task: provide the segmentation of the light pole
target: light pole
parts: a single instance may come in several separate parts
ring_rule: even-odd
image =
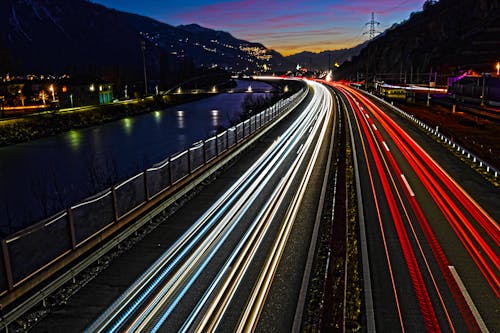
[[[485,104],[485,73],[482,73],[482,87],[481,102],[481,106],[484,106]]]
[[[147,86],[147,78],[146,69],[145,54],[146,44],[145,46],[145,41],[142,40],[141,42],[141,46],[143,62],[144,81],[145,89],[145,95],[147,96],[148,91]]]

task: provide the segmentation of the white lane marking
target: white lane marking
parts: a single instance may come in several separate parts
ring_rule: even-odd
[[[376,125],[372,123],[372,126],[375,131],[378,131],[376,126],[374,126]]]
[[[390,151],[388,146],[385,141],[382,141],[383,144],[385,149],[386,149],[387,153],[388,152]]]
[[[410,185],[404,175],[405,174],[401,174],[401,176],[409,192],[412,197],[415,197],[415,195],[410,186]]]
[[[304,147],[304,143],[303,145],[302,143],[297,152],[297,156],[298,154],[299,156],[302,151]]]
[[[481,330],[481,332],[489,332],[489,331],[484,322],[480,314],[468,292],[459,275],[455,268],[455,267],[451,265],[447,267],[449,268],[463,295],[472,313],[478,324],[478,325]]]

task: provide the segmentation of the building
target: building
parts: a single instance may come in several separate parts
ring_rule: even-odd
[[[56,87],[60,107],[63,108],[84,106],[89,105],[99,105],[113,103],[113,84],[109,82],[98,79],[81,78],[70,78],[59,82]]]

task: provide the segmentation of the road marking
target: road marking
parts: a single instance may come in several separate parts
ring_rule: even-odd
[[[412,197],[415,197],[415,195],[413,191],[405,177],[404,174],[401,174],[401,176],[409,192]]]
[[[301,144],[301,145],[297,151],[297,155],[299,155],[302,151],[304,147],[304,144]]]
[[[378,131],[376,126],[374,126],[376,125],[372,123],[372,126],[375,131]]]
[[[382,141],[383,144],[387,152],[389,152],[390,151],[388,146],[387,145],[385,141]]]
[[[472,299],[456,270],[455,267],[451,265],[447,267],[449,268],[463,295],[477,323],[482,332],[489,332],[489,331],[484,322],[480,314],[472,300]]]

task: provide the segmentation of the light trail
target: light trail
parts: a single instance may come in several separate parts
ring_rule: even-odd
[[[352,89],[347,89],[367,106],[375,117],[383,126],[405,158],[410,164],[425,187],[467,250],[498,298],[498,277],[494,270],[498,270],[498,251],[493,250],[480,233],[455,203],[457,200],[462,206],[479,224],[490,238],[494,245],[498,247],[498,225],[448,174],[387,115],[363,95]],[[476,320],[466,302],[455,280],[448,269],[448,262],[415,198],[410,198],[409,201],[416,215],[447,284],[467,326],[470,331],[479,331],[480,329]],[[494,267],[489,267],[488,260],[492,263]],[[392,165],[397,165],[395,161],[391,161]],[[401,177],[403,183],[407,180]],[[485,258],[482,253],[488,254]],[[449,194],[454,195],[453,199]]]
[[[276,175],[286,159],[292,157],[296,159],[305,155],[307,149],[300,144],[304,139],[313,136],[308,134],[310,130],[319,120],[318,114],[325,103],[323,94],[317,92],[325,88],[315,83],[310,83],[315,93],[309,105],[286,131],[228,191],[168,250],[104,313],[86,331],[135,331],[150,330],[155,331],[161,327],[214,256],[242,218],[250,209],[253,203],[269,182]],[[258,213],[257,221],[267,219],[262,217],[269,205],[280,203],[270,200]],[[267,230],[260,222],[254,225],[251,229]],[[201,304],[209,300],[208,295],[200,300]],[[220,281],[223,274],[219,274],[214,281]],[[235,257],[233,253],[228,261]],[[228,265],[220,271],[227,270]],[[192,321],[198,316],[194,314]]]
[[[411,219],[405,206],[404,201],[396,184],[395,178],[397,178],[402,186],[413,210],[416,211],[417,218],[421,224],[427,223],[423,214],[419,214],[420,208],[414,199],[415,195],[405,177],[401,172],[398,165],[395,160],[382,137],[380,132],[372,133],[373,137],[378,139],[378,141],[383,143],[385,148],[385,155],[394,171],[392,174],[383,155],[383,151],[379,145],[378,149],[383,159],[389,174],[392,183],[400,203],[408,224],[411,230],[421,256],[424,260],[425,266],[430,277],[434,288],[437,293],[439,300],[445,314],[446,319],[452,332],[456,331],[443,298],[442,294],[437,284],[435,276],[430,267],[429,262],[425,254],[421,243],[418,237]],[[355,101],[359,108],[366,117],[368,123],[372,122],[365,109],[364,109]],[[422,282],[419,288],[426,288],[425,284]],[[437,328],[430,328],[430,331],[435,331]],[[426,314],[424,312],[424,319]],[[369,106],[368,109],[372,110]]]
[[[360,120],[365,119],[361,123],[365,135],[364,136],[368,143],[381,183],[384,195],[388,203],[394,225],[405,260],[408,267],[408,271],[418,302],[424,321],[427,332],[436,332],[441,330],[427,289],[424,282],[423,276],[418,264],[416,256],[411,244],[410,239],[404,226],[403,219],[399,211],[394,194],[398,195],[397,188],[391,189],[389,178],[391,177],[390,171],[386,164],[384,168],[382,149],[376,145],[376,137],[378,142],[382,142],[379,131],[370,119],[366,119],[361,116],[359,104],[350,94],[345,94],[351,102],[356,114]],[[377,147],[380,154],[377,154]],[[373,130],[372,134],[369,130]]]
[[[290,206],[289,207],[279,234],[274,244],[272,251],[268,255],[266,262],[253,291],[247,306],[240,319],[235,332],[253,332],[257,326],[259,317],[265,303],[266,298],[271,286],[273,278],[277,270],[282,255],[293,226],[308,183],[319,154],[321,145],[316,144],[312,156],[309,160],[305,174],[302,178],[299,188],[296,192]],[[322,115],[328,120],[333,107],[333,101],[330,99],[329,103],[323,108]],[[324,140],[329,122],[323,121],[318,141],[320,144]],[[294,164],[292,168],[294,175],[298,172],[299,167],[307,155],[303,154]],[[313,143],[313,137],[309,136],[306,145],[310,147]],[[321,124],[321,122],[317,122],[314,132],[316,132]],[[325,94],[331,97],[330,93],[326,90]],[[291,176],[291,182],[296,176]]]
[[[366,165],[373,197],[372,197],[375,207],[378,222],[383,244],[384,252],[387,262],[389,274],[391,280],[392,294],[393,294],[400,328],[402,332],[405,332],[405,321],[404,321],[398,293],[396,285],[396,281],[393,269],[393,265],[388,247],[388,241],[383,227],[383,223],[379,200],[377,194],[373,172],[370,163],[366,163]],[[368,151],[364,140],[361,140],[362,148],[365,160],[368,161]],[[360,137],[363,137],[361,129],[360,120],[356,116],[354,120],[355,120]],[[348,99],[351,109],[355,107],[351,99]],[[347,107],[342,99],[342,102],[346,111]]]
[[[393,129],[391,133],[400,137],[402,141],[399,146],[407,152],[408,160],[412,162],[415,170],[420,170],[420,178],[454,230],[498,298],[500,298],[500,280],[498,271],[500,267],[500,260],[497,253],[500,242],[500,233],[498,224],[438,165],[431,157],[391,119],[371,102],[361,95],[361,98],[373,107],[381,121],[385,122],[388,129]],[[459,202],[464,208],[479,224],[491,239],[497,250],[493,250],[489,244],[455,202]],[[450,196],[446,190],[450,191],[454,198]],[[492,263],[494,267],[489,266],[488,260]],[[439,180],[443,183],[445,187],[441,186]],[[487,254],[486,258],[483,253]]]

